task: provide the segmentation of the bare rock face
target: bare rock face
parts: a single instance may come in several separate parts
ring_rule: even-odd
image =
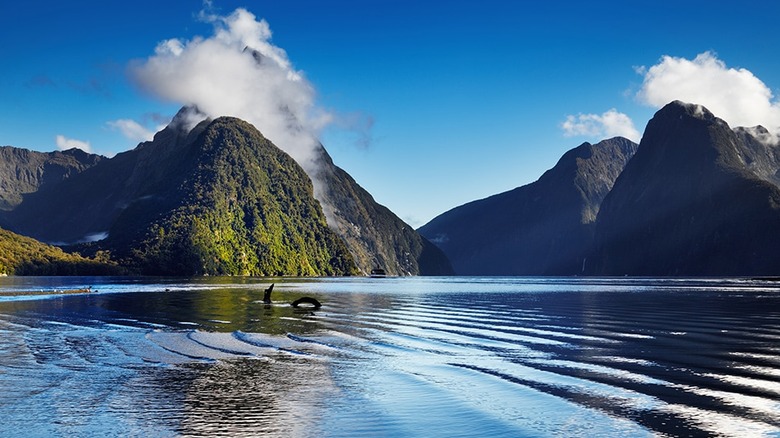
[[[384,206],[380,204],[346,172],[334,164],[324,148],[320,148],[320,179],[324,182],[323,189],[318,196],[327,210],[329,224],[345,242],[362,274],[369,274],[373,268],[381,268],[389,275],[453,275],[453,269],[447,257],[442,251]]]
[[[748,128],[740,127],[734,128],[734,131],[740,141],[737,145],[740,147],[739,154],[745,166],[759,177],[780,187],[780,145],[776,144],[774,139],[768,131],[762,126]]]

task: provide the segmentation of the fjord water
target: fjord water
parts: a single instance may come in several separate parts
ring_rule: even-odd
[[[254,279],[0,278],[0,433],[4,436],[594,436],[780,436],[780,295],[777,282],[757,279],[437,278]],[[290,308],[288,303],[305,294],[324,302],[320,310]],[[262,303],[263,288],[276,282],[272,305]],[[61,291],[93,286],[91,293],[65,294]]]

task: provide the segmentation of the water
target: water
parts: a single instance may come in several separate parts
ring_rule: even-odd
[[[780,436],[780,283],[758,280],[720,279],[670,279],[450,278],[258,279],[0,278],[0,436],[293,436],[312,437],[379,436]],[[324,303],[318,311],[291,308],[288,303],[304,294]],[[262,292],[274,280],[274,304],[262,304]],[[93,285],[92,293],[63,293]]]

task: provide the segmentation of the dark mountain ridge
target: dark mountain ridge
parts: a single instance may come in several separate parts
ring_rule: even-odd
[[[57,184],[99,163],[104,157],[94,154],[90,154],[75,148],[63,151],[44,153],[4,145],[0,150],[0,210],[7,211],[13,209],[21,203],[24,196],[36,192],[42,188]]]
[[[556,165],[545,173],[535,182],[485,199],[472,202],[446,212],[419,229],[421,234],[437,244],[449,258],[457,274],[462,275],[573,275],[581,272],[583,259],[592,242],[594,223],[602,201],[626,163],[635,153],[637,145],[626,139],[618,137],[595,144],[585,143],[563,155]]]
[[[457,273],[465,275],[622,275],[671,276],[779,275],[780,264],[776,249],[780,247],[780,148],[769,143],[773,138],[764,127],[733,128],[700,105],[672,102],[657,112],[648,124],[639,147],[598,155],[587,153],[598,148],[585,144],[566,153],[556,165],[535,182],[517,189],[458,207],[436,218],[418,231],[441,247],[451,260]]]
[[[780,259],[777,255],[780,241],[780,188],[772,181],[777,171],[775,158],[767,154],[768,149],[752,136],[746,141],[747,130],[732,130],[727,124],[700,105],[672,102],[657,112],[648,124],[636,155],[628,164],[603,203],[598,219],[593,257],[588,261],[586,273],[602,275],[775,275],[780,272]]]

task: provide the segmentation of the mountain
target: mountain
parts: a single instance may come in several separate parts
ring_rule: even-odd
[[[75,148],[70,150],[45,153],[31,151],[26,149],[3,146],[0,150],[0,210],[8,211],[19,205],[25,195],[35,192],[42,188],[56,184],[99,163],[104,157],[87,153]]]
[[[117,275],[125,273],[124,269],[106,259],[104,254],[98,254],[98,257],[89,259],[76,254],[65,253],[61,248],[43,244],[31,238],[19,235],[6,230],[0,229],[0,275]]]
[[[168,171],[160,173],[163,191],[158,189],[141,196],[121,212],[109,232],[106,245],[129,250],[126,254],[140,260],[145,272],[157,270],[161,273],[227,275],[348,275],[356,272],[352,258],[343,242],[328,227],[320,205],[314,197],[310,179],[294,160],[267,140],[252,125],[235,118],[220,117],[209,123],[192,143],[185,143],[185,147],[170,159]]]
[[[265,138],[251,125],[234,118],[222,118],[203,122],[192,129],[185,126],[191,110],[184,109],[155,139],[88,169],[54,186],[44,188],[29,196],[18,208],[6,215],[15,230],[45,241],[75,242],[101,239],[78,248],[85,252],[108,251],[113,258],[141,273],[163,275],[230,275],[243,274],[266,275],[347,275],[357,271],[343,242],[329,229],[308,177],[295,161]]]
[[[157,196],[174,189],[184,169],[183,164],[188,155],[186,149],[197,137],[204,127],[200,125],[194,129],[185,129],[187,121],[193,110],[186,109],[179,112],[169,126],[155,135],[154,141],[141,143],[136,149],[121,153],[59,183],[45,186],[25,197],[24,202],[9,212],[0,214],[0,219],[10,230],[48,243],[69,244],[98,240],[105,237],[120,213],[136,201]]]
[[[324,148],[320,148],[320,172],[318,176],[323,182],[323,189],[319,195],[329,219],[329,224],[345,241],[359,268],[366,274],[375,268],[382,268],[390,275],[453,275],[453,269],[444,253],[388,209],[381,205],[346,172],[334,164]]]
[[[585,143],[563,155],[557,164],[533,183],[455,208],[437,217],[417,231],[437,244],[449,258],[457,274],[462,275],[572,275],[581,273],[583,260],[592,242],[595,222],[602,201],[612,187],[615,180],[636,151],[637,145],[626,139],[618,137],[593,145]]]
[[[29,192],[16,207],[0,213],[0,222],[16,232],[44,241],[65,245],[88,254],[103,251],[140,273],[188,275],[212,274],[301,275],[347,275],[382,267],[390,274],[407,275],[453,273],[444,254],[376,201],[345,172],[333,164],[325,149],[321,148],[321,179],[328,183],[323,204],[314,198],[312,181],[294,160],[262,136],[253,126],[234,118],[207,120],[193,108],[183,108],[167,128],[156,134],[153,140],[88,168],[55,184],[39,185],[38,190]],[[329,226],[321,205],[326,205],[334,223]],[[193,127],[191,120],[204,120]],[[349,233],[362,229],[357,237]]]
[[[771,143],[773,139],[768,131],[763,126],[758,126],[749,128],[739,127],[734,128],[734,131],[740,141],[737,144],[740,158],[745,167],[762,179],[780,187],[780,147],[776,144]]]
[[[780,260],[777,256],[780,240],[780,191],[777,184],[777,154],[760,141],[761,128],[731,130],[727,123],[699,105],[673,102],[658,111],[648,124],[637,152],[618,179],[602,204],[597,223],[594,252],[587,262],[586,273],[603,275],[647,275],[660,276],[683,275],[777,275],[780,271]]]

